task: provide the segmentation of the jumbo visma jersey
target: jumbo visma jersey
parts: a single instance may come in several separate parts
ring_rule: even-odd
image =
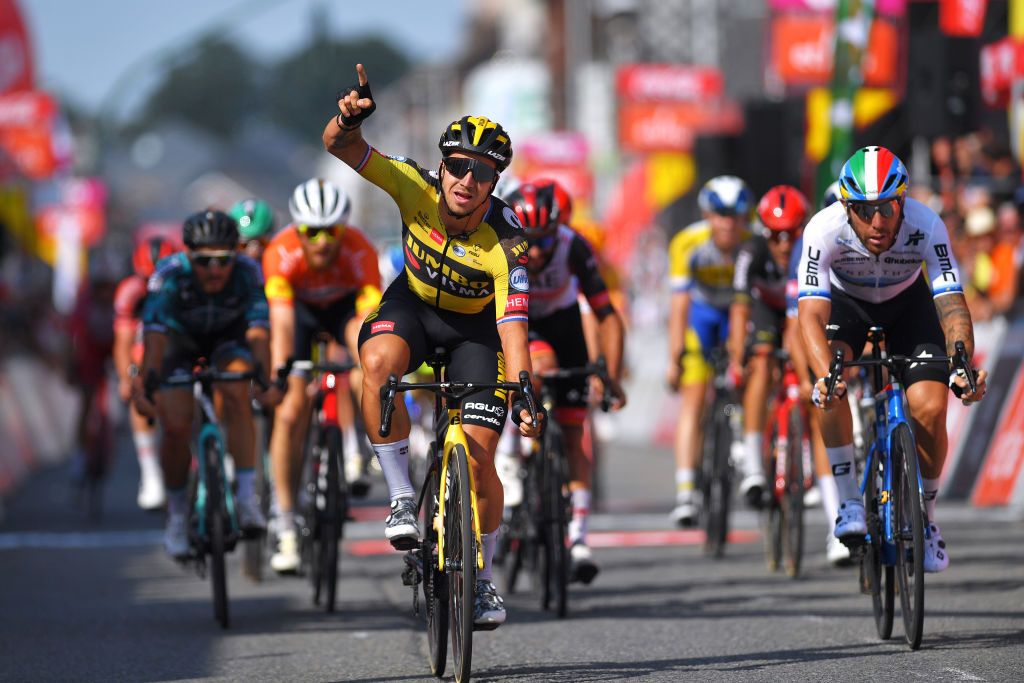
[[[528,260],[526,240],[514,212],[501,200],[491,196],[489,210],[480,225],[467,235],[448,236],[439,213],[440,182],[435,174],[402,157],[388,157],[369,146],[366,156],[356,170],[391,196],[399,207],[403,223],[404,269],[409,288],[425,303],[444,310],[467,314],[480,314],[493,306],[497,323],[528,320],[529,278],[525,265]]]

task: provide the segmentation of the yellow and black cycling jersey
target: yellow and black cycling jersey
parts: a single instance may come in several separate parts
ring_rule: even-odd
[[[689,291],[694,300],[721,309],[728,309],[734,297],[733,285],[736,249],[724,255],[715,245],[711,237],[711,224],[703,220],[688,226],[674,236],[669,245],[669,262],[670,284],[673,292]],[[748,228],[741,233],[741,242],[752,236]]]
[[[385,156],[368,146],[367,154],[356,170],[391,196],[400,209],[403,225],[404,268],[409,288],[424,302],[440,309],[467,314],[482,313],[493,304],[497,323],[528,320],[529,277],[525,265],[528,260],[526,239],[515,213],[501,200],[491,196],[489,210],[480,225],[467,235],[448,235],[439,214],[440,181],[434,173],[403,157]]]

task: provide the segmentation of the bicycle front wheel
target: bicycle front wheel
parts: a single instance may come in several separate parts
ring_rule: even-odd
[[[871,456],[870,451],[866,461],[871,469],[866,481],[864,496],[869,538],[861,556],[861,575],[862,591],[871,596],[876,632],[881,640],[888,640],[891,636],[894,618],[895,588],[894,566],[882,564],[882,545],[885,535],[884,527],[878,512],[880,508],[879,491],[884,480],[878,452]]]
[[[549,427],[545,439],[542,482],[543,508],[544,521],[542,535],[543,561],[545,584],[542,591],[544,609],[549,609],[553,603],[557,615],[563,619],[567,613],[569,572],[569,552],[566,542],[568,520],[566,492],[568,481],[565,459],[562,452],[560,431]]]
[[[211,567],[211,578],[215,619],[225,630],[229,625],[229,617],[225,561],[228,518],[224,507],[225,501],[220,465],[221,452],[218,441],[212,437],[208,437],[203,444],[205,471],[207,526],[209,541],[208,549]]]
[[[447,642],[449,625],[448,602],[448,586],[443,573],[438,570],[438,527],[435,523],[439,506],[440,482],[438,469],[434,468],[428,471],[423,504],[422,532],[423,536],[420,551],[427,626],[428,648],[431,670],[438,679],[444,675],[447,655]],[[432,450],[429,458],[432,463],[434,455]]]
[[[802,558],[804,535],[804,505],[805,483],[804,460],[804,424],[799,406],[792,405],[789,412],[786,472],[786,481],[782,505],[784,522],[782,542],[784,559],[784,568],[788,577],[795,578],[799,575]]]
[[[778,424],[774,424],[771,429],[771,435],[769,441],[768,471],[771,478],[770,484],[771,494],[767,499],[764,510],[760,514],[763,544],[766,566],[769,572],[776,572],[781,564],[782,550],[781,527],[782,517],[778,494],[776,490],[778,441],[780,437]]]
[[[321,493],[324,499],[323,521],[319,526],[318,554],[321,567],[320,576],[326,591],[325,608],[326,612],[334,612],[336,600],[339,552],[346,513],[347,501],[340,474],[343,470],[343,457],[341,433],[339,428],[332,426],[323,431],[323,453],[326,459],[326,477],[322,482],[324,489]]]
[[[704,471],[709,476],[703,487],[705,492],[704,507],[705,531],[704,553],[709,557],[719,558],[723,556],[728,533],[728,519],[731,482],[729,458],[733,435],[726,409],[726,403],[721,400],[715,400],[711,434],[705,434],[706,439],[710,436],[712,440],[711,448],[705,448],[704,459],[711,458],[711,463],[705,462]]]
[[[900,424],[893,433],[893,471],[895,541],[897,556],[897,576],[899,584],[900,600],[906,640],[912,650],[920,648],[923,633],[924,607],[924,526],[925,510],[919,482],[917,451],[908,424]]]
[[[473,524],[468,456],[462,445],[455,445],[451,454],[448,467],[448,487],[445,509],[444,531],[445,535],[445,561],[449,587],[449,612],[454,673],[456,681],[468,679],[470,675],[472,655],[472,638],[474,619],[477,550]]]

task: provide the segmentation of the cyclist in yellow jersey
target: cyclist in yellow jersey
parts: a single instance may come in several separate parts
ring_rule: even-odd
[[[365,424],[386,479],[392,502],[385,533],[396,549],[414,548],[418,538],[415,493],[408,476],[410,418],[403,402],[397,402],[391,435],[386,443],[378,434],[380,415],[379,388],[391,374],[402,375],[418,367],[434,346],[443,346],[450,352],[449,375],[455,381],[499,382],[531,369],[528,345],[528,303],[527,242],[513,210],[491,194],[499,176],[512,160],[511,139],[500,125],[483,117],[466,116],[448,125],[438,142],[443,158],[435,173],[403,157],[386,157],[365,143],[360,125],[376,108],[363,64],[356,65],[359,85],[339,94],[339,113],[328,122],[322,137],[327,150],[390,195],[399,207],[403,224],[404,271],[387,290],[379,307],[367,317],[360,333],[360,359],[364,372],[362,408]],[[484,567],[478,574],[474,623],[492,628],[505,622],[505,609],[491,579],[491,565],[502,511],[503,491],[494,466],[494,452],[506,415],[508,396],[501,391],[468,396],[461,407],[480,510]],[[532,422],[519,397],[513,397],[511,412],[524,436],[537,436],[540,425]]]
[[[750,237],[749,220],[754,204],[754,195],[744,182],[734,176],[718,176],[708,181],[698,196],[704,219],[676,233],[669,245],[671,297],[669,319],[669,359],[666,377],[669,391],[683,393],[675,443],[676,475],[676,505],[670,517],[682,527],[695,523],[697,509],[694,497],[696,469],[700,466],[702,437],[700,423],[709,383],[713,376],[709,353],[727,341],[729,309],[733,296],[734,261],[740,242]]]

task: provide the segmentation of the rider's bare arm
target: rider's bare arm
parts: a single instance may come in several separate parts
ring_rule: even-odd
[[[285,364],[288,358],[294,354],[294,340],[295,318],[294,305],[287,303],[275,302],[270,304],[269,314],[271,334],[270,351],[270,369],[275,370]]]
[[[807,361],[817,377],[822,377],[828,374],[831,357],[830,349],[826,333],[826,327],[831,311],[831,301],[821,298],[807,298],[799,301],[798,308],[798,320],[800,335],[808,356]]]
[[[743,359],[747,326],[750,316],[750,305],[748,300],[738,298],[730,305],[729,316],[729,335],[727,347],[731,362],[738,366],[743,366]]]
[[[687,291],[679,291],[672,294],[670,302],[669,323],[669,364],[679,364],[685,348],[685,336],[687,328],[687,321],[691,300],[691,294]]]
[[[934,300],[940,322],[945,336],[948,355],[952,356],[955,352],[954,345],[956,341],[963,341],[969,358],[973,356],[974,348],[973,324],[964,294],[959,293],[952,293],[937,297]]]

